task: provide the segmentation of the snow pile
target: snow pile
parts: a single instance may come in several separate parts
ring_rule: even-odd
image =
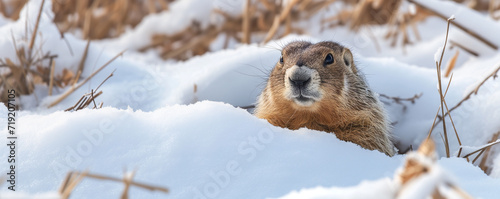
[[[466,199],[471,197],[468,193],[457,186],[457,181],[444,169],[436,163],[436,155],[433,141],[425,141],[416,152],[412,152],[407,155],[404,166],[398,169],[394,179],[385,178],[374,181],[365,181],[356,186],[347,188],[324,188],[320,187],[302,190],[298,192],[293,192],[279,199],[293,199],[297,198],[304,199],[349,198],[370,198],[374,197],[382,199],[386,198],[389,199],[416,199],[433,197],[434,198],[443,198]],[[492,195],[484,195],[481,197],[490,198],[496,197],[493,193]]]
[[[393,199],[395,194],[395,183],[389,178],[385,178],[374,181],[362,181],[359,185],[352,187],[337,187],[329,188],[319,187],[297,191],[292,192],[280,198],[281,199],[340,199],[345,198],[358,199],[362,199],[371,198],[375,196],[379,199]]]
[[[17,153],[22,155],[23,160],[18,163],[19,192],[41,193],[51,190],[57,190],[67,172],[74,170],[82,171],[87,169],[94,173],[118,177],[122,176],[123,169],[137,169],[135,181],[168,187],[171,191],[169,198],[236,198],[243,195],[255,198],[278,197],[286,194],[291,190],[317,186],[334,187],[354,186],[363,181],[374,181],[361,184],[358,191],[364,189],[390,193],[393,189],[387,178],[392,177],[394,172],[401,164],[404,156],[388,157],[378,151],[369,151],[354,144],[338,140],[331,134],[305,129],[293,131],[272,126],[264,120],[256,118],[244,110],[235,108],[227,104],[206,101],[190,105],[180,105],[165,107],[149,112],[104,108],[100,110],[84,110],[71,113],[58,111],[47,115],[24,112],[19,119],[20,146]],[[445,164],[447,169],[460,178],[460,185],[471,195],[486,198],[496,194],[492,188],[500,185],[500,181],[485,176],[480,170],[461,159],[456,159],[451,163]],[[117,198],[123,189],[123,184],[85,179],[72,195],[78,197]],[[132,198],[164,198],[164,194],[133,188],[130,193]],[[485,180],[480,187],[474,180]],[[348,188],[344,194],[357,192]],[[3,107],[0,114],[5,114],[7,110]],[[452,160],[444,159],[445,163]],[[6,155],[6,150],[1,155]]]
[[[388,157],[379,152],[366,150],[352,143],[340,141],[332,134],[305,129],[293,131],[272,126],[267,121],[256,118],[245,110],[234,107],[252,105],[263,88],[268,74],[279,58],[281,46],[293,40],[321,41],[334,39],[353,49],[356,64],[365,75],[372,90],[382,94],[406,98],[420,93],[424,93],[414,104],[406,103],[406,109],[401,105],[387,101],[386,108],[394,126],[394,133],[397,147],[402,151],[417,146],[425,139],[440,102],[436,88],[437,80],[433,56],[436,49],[443,44],[445,26],[434,17],[420,26],[434,31],[422,32],[423,41],[409,47],[406,55],[399,49],[390,49],[388,44],[382,44],[384,51],[378,54],[372,44],[358,41],[366,36],[363,32],[353,33],[345,29],[319,31],[317,27],[311,28],[311,36],[291,35],[263,46],[252,44],[205,54],[183,62],[163,61],[153,53],[141,53],[134,51],[148,35],[186,27],[193,18],[205,24],[213,22],[203,7],[222,5],[211,1],[176,1],[169,11],[148,17],[136,29],[127,31],[122,37],[105,41],[96,41],[91,44],[82,78],[87,77],[125,47],[131,47],[129,51],[52,109],[46,107],[70,88],[56,89],[53,96],[47,96],[47,86],[38,86],[34,94],[21,97],[23,108],[17,115],[19,140],[18,192],[14,193],[0,190],[0,197],[52,197],[68,171],[88,171],[122,178],[124,168],[137,170],[134,181],[168,187],[171,191],[168,198],[274,198],[284,196],[288,198],[342,198],[349,197],[368,198],[373,195],[390,198],[399,189],[393,173],[403,164],[404,156]],[[500,128],[500,103],[500,82],[490,79],[482,86],[479,92],[452,113],[463,146],[483,146]],[[453,176],[458,187],[476,198],[496,198],[500,193],[500,156],[490,162],[491,177],[484,174],[479,168],[459,158],[438,159],[436,163]],[[85,41],[70,34],[64,35],[69,45],[61,38],[57,29],[51,21],[51,1],[47,1],[39,31],[42,36],[35,45],[42,46],[41,50],[59,55],[56,61],[56,73],[65,68],[75,71],[85,48]],[[500,54],[496,52],[480,58],[460,57],[446,98],[449,106],[456,104],[500,64]],[[117,198],[123,190],[123,184],[89,179],[84,179],[72,194],[73,198]],[[104,109],[67,112],[61,111],[74,105],[81,96],[97,86],[115,69],[114,75],[101,88],[103,94],[96,100],[104,102]],[[28,2],[19,21],[3,23],[0,32],[7,36],[12,31],[16,39],[25,36],[25,23],[34,21],[40,0]],[[165,198],[164,194],[131,187],[130,198]],[[0,40],[1,55],[16,60],[11,39],[3,36]],[[433,135],[438,156],[444,157],[444,145],[441,141],[442,130],[437,126]],[[449,134],[451,151],[459,150],[459,146],[453,134]],[[0,116],[0,130],[6,132],[6,118]],[[6,161],[0,161],[0,171],[7,167]],[[7,109],[0,105],[0,114],[7,115]],[[382,30],[375,30],[376,37],[384,34]],[[450,54],[447,49],[443,60],[447,60]],[[439,175],[430,175],[439,179],[449,179]],[[492,148],[492,154],[500,152],[498,148]],[[0,150],[0,155],[6,156],[8,151]],[[164,25],[152,23],[162,20]],[[191,13],[190,9],[203,11]],[[456,15],[458,21],[464,15]]]
[[[390,158],[376,151],[368,151],[354,144],[338,140],[331,134],[304,129],[293,131],[272,126],[264,120],[256,118],[244,110],[235,108],[227,104],[206,101],[187,106],[181,105],[166,107],[150,112],[106,108],[99,110],[85,110],[72,113],[66,112],[57,112],[46,115],[31,114],[19,117],[19,126],[20,144],[18,154],[22,154],[24,160],[19,162],[19,190],[34,193],[57,190],[67,171],[88,169],[92,172],[114,176],[122,176],[122,168],[137,169],[136,181],[168,187],[171,191],[170,198],[192,198],[200,194],[207,198],[236,198],[242,195],[247,195],[255,198],[276,197],[285,194],[291,190],[307,187],[340,185],[351,186],[362,180],[372,180],[392,175],[390,171],[397,167],[401,157]],[[123,188],[123,184],[98,182],[91,180],[84,180],[72,195],[86,197],[110,198],[117,197]],[[149,192],[139,189],[131,189],[131,198],[141,198],[164,197],[163,194]],[[371,163],[371,168],[366,169],[365,161]],[[255,187],[258,192],[247,187]],[[1,151],[3,156],[7,151]],[[337,170],[343,172],[331,172]]]

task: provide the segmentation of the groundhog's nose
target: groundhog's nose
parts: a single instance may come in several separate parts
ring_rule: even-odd
[[[289,78],[289,80],[293,86],[299,87],[299,88],[304,86],[308,84],[311,80],[310,76],[309,78],[305,79],[293,79]]]

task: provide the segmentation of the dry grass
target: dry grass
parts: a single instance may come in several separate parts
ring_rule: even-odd
[[[401,183],[395,198],[400,198],[409,189],[421,189],[420,191],[424,193],[430,193],[425,198],[439,199],[443,199],[451,195],[458,196],[465,199],[473,199],[470,195],[459,187],[452,181],[443,176],[439,179],[433,179],[432,189],[419,187],[411,183],[413,181],[417,181],[422,179],[422,177],[432,175],[430,174],[436,167],[437,155],[435,151],[435,143],[430,139],[425,139],[417,151],[407,156],[403,167],[396,176],[396,177]],[[445,188],[454,193],[446,192],[440,192]],[[415,195],[410,194],[411,197],[415,197]],[[420,198],[422,193],[419,193]]]
[[[422,93],[418,94],[415,94],[413,97],[405,98],[389,96],[384,94],[380,94],[380,97],[391,101],[389,102],[381,100],[382,102],[386,104],[390,104],[391,102],[402,106],[404,113],[407,109],[407,106],[402,102],[410,102],[411,104],[415,104],[416,100],[417,100],[424,94]]]
[[[436,66],[437,76],[439,88],[440,100],[441,104],[438,110],[438,113],[440,109],[443,116],[444,114],[444,109],[445,105],[446,105],[446,109],[448,109],[445,98],[445,94],[444,93],[443,94],[441,77],[442,77],[441,71],[441,67],[444,54],[448,40],[449,29],[451,21],[455,19],[453,18],[448,18],[447,21],[447,27],[446,36],[443,48],[442,49],[441,56],[439,60],[440,61],[436,60]],[[450,153],[449,142],[447,133],[446,122],[443,122],[442,125],[443,129],[444,139],[446,154],[447,157],[450,157]],[[462,145],[454,124],[451,115],[448,115],[452,123],[460,146]],[[435,122],[434,124],[433,122],[431,129],[431,130],[428,135],[428,140],[430,136],[431,136],[433,127],[435,126]],[[448,88],[445,90],[448,90],[451,81],[451,77],[449,82],[448,84]],[[437,113],[436,116],[434,120],[434,122],[436,121]]]
[[[404,185],[411,180],[429,172],[430,169],[429,166],[430,165],[422,164],[416,159],[408,158],[405,163],[403,169],[398,176],[400,179],[402,184]],[[435,146],[434,142],[430,139],[426,139],[421,145],[417,151],[418,154],[423,156],[435,162],[437,157],[436,158],[435,151]]]
[[[446,116],[448,116],[451,123],[453,127],[456,137],[460,147],[457,156],[465,158],[469,161],[469,157],[477,153],[476,157],[472,161],[473,165],[483,153],[486,152],[480,164],[480,168],[488,174],[488,169],[486,165],[486,162],[489,156],[491,147],[499,143],[500,143],[500,140],[497,140],[500,132],[494,134],[490,142],[479,149],[468,154],[462,155],[462,143],[459,136],[452,117],[451,112],[460,106],[464,102],[468,100],[474,94],[476,96],[480,88],[489,78],[493,77],[494,80],[497,76],[497,74],[500,70],[500,66],[479,83],[474,89],[459,102],[453,107],[449,109],[447,104],[445,98],[453,76],[452,73],[445,92],[443,93],[442,89],[441,76],[442,78],[441,70],[441,66],[448,38],[449,28],[454,18],[447,18],[447,29],[445,41],[439,61],[436,60],[436,66],[439,88],[441,106],[439,107],[435,117],[431,128],[427,137],[428,140],[431,135],[433,130],[440,121],[442,123],[443,131],[443,136],[442,138],[445,144],[445,148],[447,157],[450,157],[449,141],[448,139],[446,125]],[[456,52],[448,64],[445,76],[450,73],[454,66],[458,55]],[[441,109],[441,115],[438,114]]]
[[[490,175],[492,170],[491,163],[489,165],[488,163],[490,159],[490,157],[493,158],[497,157],[499,154],[497,149],[496,152],[491,150],[493,147],[493,145],[490,146],[485,149],[485,150],[480,152],[480,154],[477,155],[476,160],[481,154],[482,153],[484,153],[484,155],[480,162],[478,166],[487,174]],[[497,141],[498,140],[500,135],[500,131],[495,134],[494,134],[489,142],[489,143],[493,143]]]
[[[291,33],[301,34],[308,32],[294,24],[308,19],[337,0],[307,0],[301,1],[293,0],[284,5],[283,1],[265,0],[258,0],[252,3],[246,2],[247,5],[240,16],[232,16],[221,10],[214,10],[214,15],[221,15],[226,21],[220,26],[212,26],[201,28],[199,24],[195,21],[185,29],[173,34],[161,34],[153,35],[150,43],[143,46],[140,51],[151,49],[158,50],[164,59],[170,59],[185,60],[193,56],[204,54],[210,50],[211,43],[220,35],[225,37],[225,47],[227,47],[230,40],[233,39],[241,43],[266,43],[271,40],[283,37]],[[164,11],[169,9],[169,4],[174,0],[148,0],[144,1],[136,0],[109,1],[99,0],[84,0],[76,2],[69,0],[52,0],[52,8],[55,14],[54,20],[61,32],[61,38],[65,32],[81,32],[83,38],[90,40],[116,37],[122,34],[127,26],[132,28],[139,24],[145,16]],[[404,46],[415,42],[409,37],[408,30],[412,31],[418,41],[419,35],[416,24],[434,13],[428,8],[418,7],[415,13],[406,13],[398,11],[402,0],[341,0],[346,5],[338,14],[325,18],[322,23],[326,27],[331,27],[348,25],[355,31],[372,25],[389,24],[389,29],[385,38],[391,40],[391,45],[396,46],[400,42]],[[4,11],[0,10],[5,15],[15,17],[26,0],[20,0],[0,4]],[[486,8],[491,14],[498,10],[498,5],[490,2]],[[476,2],[474,8],[485,9],[483,0]],[[373,42],[378,43],[377,38],[372,37]],[[9,14],[4,10],[14,10]],[[99,25],[95,25],[98,21]]]
[[[58,104],[72,93],[83,85],[91,79],[98,73],[107,66],[115,60],[122,55],[123,55],[124,51],[123,51],[119,53],[118,54],[103,65],[98,69],[95,71],[84,80],[76,85],[74,85],[68,90],[48,106],[50,108]],[[110,77],[113,75],[111,74],[107,79],[103,81],[105,81]],[[96,91],[98,89],[97,87]],[[95,95],[94,98],[96,97]]]
[[[480,88],[487,80],[491,78],[495,79],[497,76],[497,74],[500,70],[500,66],[490,74],[478,84],[475,88],[475,89],[470,92],[460,101],[454,106],[450,109],[448,109],[448,107],[445,101],[446,109],[446,113],[442,113],[440,117],[436,112],[436,116],[435,118],[428,137],[429,137],[433,130],[436,125],[437,124],[441,122],[444,124],[443,120],[448,116],[449,116],[455,130],[458,142],[459,142],[460,146],[462,145],[460,141],[459,137],[455,128],[455,126],[451,117],[451,112],[459,107],[466,101],[470,99],[472,95],[477,95],[478,92]],[[482,150],[481,153],[476,156],[475,160],[473,160],[473,164],[477,159],[477,158],[483,154],[484,150]],[[458,156],[461,157],[461,153],[462,149],[461,147],[459,150]],[[468,156],[463,156],[469,161],[468,157],[471,155],[466,155]],[[485,172],[487,171],[485,167],[482,167]],[[490,141],[491,144],[493,142],[497,139]],[[487,158],[486,156],[482,159]],[[444,97],[445,95],[446,97],[446,91],[445,93]]]
[[[474,37],[488,46],[495,50],[498,50],[498,46],[492,42],[485,38],[481,36],[476,32],[478,30],[470,29],[462,24],[456,22],[452,22],[453,25],[458,28],[469,34],[469,35]],[[433,13],[433,15],[437,16],[446,20],[447,18],[447,16],[445,16],[441,15],[437,10],[436,12],[436,8],[427,7],[424,5],[420,4],[420,3],[413,0],[408,0],[408,1],[417,5],[421,8]]]
[[[19,15],[21,10],[28,1],[29,0],[12,0],[8,1],[0,0],[0,13],[5,17],[10,19],[15,20],[19,19]]]
[[[300,3],[297,1],[293,1],[285,6],[281,6],[281,3],[272,2],[268,0],[260,0],[253,4],[246,2],[245,9],[241,15],[235,16],[229,14],[222,10],[213,10],[214,14],[224,18],[224,23],[218,27],[212,26],[202,28],[196,20],[188,27],[178,33],[170,35],[164,34],[160,34],[154,35],[150,44],[141,48],[140,51],[152,49],[159,49],[161,56],[165,59],[174,59],[185,60],[193,56],[204,54],[210,50],[210,44],[220,35],[225,36],[225,43],[224,48],[227,48],[229,40],[233,39],[241,43],[251,43],[260,42],[265,43],[273,39],[280,38],[291,33],[305,33],[305,31],[294,26],[294,23],[306,19],[334,1],[304,1]],[[265,36],[263,40],[256,41],[253,36]],[[308,14],[302,14],[303,11]]]
[[[350,26],[353,30],[358,30],[365,25],[369,25],[374,24],[379,25],[386,24],[394,20],[399,7],[402,1],[400,0],[361,0],[356,6],[353,11]]]
[[[88,178],[93,179],[104,181],[111,181],[116,182],[123,183],[125,187],[122,193],[120,198],[124,199],[128,199],[128,193],[131,186],[152,191],[159,191],[164,193],[168,193],[169,191],[168,189],[163,187],[150,185],[133,181],[133,178],[135,174],[135,171],[129,174],[128,175],[125,171],[123,179],[116,178],[98,174],[92,174],[87,171],[82,172],[69,172],[66,176],[60,187],[59,192],[62,199],[68,199],[73,191],[84,178]]]
[[[470,156],[475,154],[479,152],[479,153],[473,161],[472,163],[474,163],[480,156],[482,154],[488,149],[489,149],[493,146],[500,143],[500,140],[497,139],[497,140],[492,141],[489,143],[483,146],[478,149],[463,156],[464,158],[468,158]],[[494,138],[495,137],[499,137],[495,134]]]
[[[91,90],[91,92],[89,93],[84,94],[77,102],[74,106],[71,107],[66,109],[65,111],[76,111],[81,110],[87,107],[93,103],[93,109],[97,109],[102,108],[103,104],[103,102],[102,102],[98,104],[94,100],[104,92],[102,91],[97,90],[110,78],[113,76],[114,70],[110,75],[101,82],[101,84],[97,86],[97,88]]]
[[[191,26],[177,33],[153,35],[150,43],[143,46],[140,50],[157,49],[164,59],[172,59],[185,60],[193,56],[204,54],[210,50],[210,45],[218,35],[226,36],[226,48],[230,38],[242,43],[265,43],[273,39],[280,38],[291,33],[306,33],[307,31],[300,28],[294,24],[301,21],[306,20],[331,4],[341,0],[291,0],[285,6],[282,0],[258,0],[247,4],[241,16],[232,16],[221,10],[215,10],[213,14],[220,15],[225,19],[225,23],[217,27],[210,26],[202,29],[196,21],[192,22]],[[122,34],[127,27],[133,28],[142,21],[145,16],[167,10],[172,0],[126,0],[116,1],[94,0],[83,0],[75,2],[71,0],[52,0],[52,8],[55,14],[54,20],[61,32],[61,38],[65,32],[81,32],[83,39],[99,39],[116,37]],[[400,42],[404,46],[414,42],[409,36],[408,31],[412,31],[418,41],[420,37],[417,29],[416,24],[431,15],[437,15],[432,9],[418,6],[415,13],[409,13],[398,11],[402,0],[342,0],[344,7],[338,14],[323,19],[323,26],[328,27],[343,26],[347,25],[355,31],[373,25],[389,24],[389,29],[385,38],[389,40],[394,47]],[[18,19],[19,12],[27,0],[5,1],[0,0],[0,12],[12,19]],[[499,15],[500,4],[489,0],[474,0],[469,2],[468,6],[479,10],[488,11],[492,17]],[[467,30],[472,35],[478,37],[473,31]],[[372,37],[373,42],[378,43],[377,38]]]
[[[150,14],[159,12],[168,9],[168,4],[173,0],[149,0],[145,1],[139,0],[123,0],[117,1],[95,0],[81,0],[77,1],[69,0],[53,0],[52,7],[55,14],[54,21],[62,32],[66,32],[76,30],[82,30],[83,38],[88,39],[99,39],[116,37],[123,33],[126,27],[134,27],[141,22],[144,17]],[[98,22],[99,26],[92,25]]]
[[[445,72],[444,77],[449,77],[456,64],[456,61],[458,57],[459,53],[459,51],[457,50],[454,55],[448,62],[446,66],[446,68]]]
[[[66,84],[65,79],[54,75],[51,72],[51,67],[54,63],[57,56],[52,54],[43,52],[41,46],[36,48],[35,43],[38,33],[38,29],[41,13],[41,8],[38,13],[37,21],[35,23],[33,32],[31,32],[31,36],[28,38],[29,33],[25,32],[25,37],[18,39],[11,35],[17,59],[15,61],[8,58],[0,58],[0,67],[7,69],[0,75],[0,91],[2,91],[0,95],[0,101],[5,103],[7,100],[6,92],[2,92],[11,89],[15,89],[17,95],[25,95],[30,94],[33,92],[35,84],[45,84],[60,85]],[[46,1],[42,1],[42,5]]]

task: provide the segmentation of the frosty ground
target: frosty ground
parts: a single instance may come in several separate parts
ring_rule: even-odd
[[[127,52],[55,107],[46,107],[66,90],[56,90],[56,95],[48,96],[46,86],[37,86],[34,95],[20,97],[22,108],[17,117],[18,140],[17,189],[15,193],[8,191],[4,182],[0,196],[6,198],[55,198],[66,173],[70,171],[85,171],[119,177],[123,176],[124,170],[136,172],[134,181],[169,187],[170,193],[166,194],[131,188],[130,198],[247,198],[308,197],[361,198],[376,195],[380,198],[390,198],[393,193],[394,178],[406,155],[388,157],[377,151],[368,151],[354,144],[338,140],[333,134],[304,129],[294,131],[273,126],[238,106],[253,105],[265,84],[267,75],[279,58],[281,47],[290,41],[303,40],[314,42],[325,40],[335,40],[354,50],[356,63],[375,92],[390,96],[409,97],[422,92],[422,97],[405,107],[391,102],[385,105],[392,122],[396,145],[401,150],[417,147],[427,135],[440,102],[433,54],[443,45],[446,28],[446,22],[433,16],[418,27],[434,31],[422,32],[422,41],[403,50],[382,42],[383,51],[379,53],[364,31],[355,34],[346,29],[320,31],[312,26],[310,36],[293,35],[264,44],[234,45],[231,49],[221,50],[214,44],[214,51],[182,62],[161,60],[153,51],[143,53],[137,52],[138,35],[158,31],[151,28],[163,15],[146,18],[138,27],[119,38],[95,42],[91,44],[83,76],[87,76],[126,47]],[[488,142],[492,135],[500,129],[500,84],[498,80],[488,80],[477,95],[452,114],[463,145],[478,146]],[[500,193],[500,156],[491,160],[492,174],[488,176],[476,166],[461,158],[446,158],[439,128],[433,134],[441,158],[438,163],[466,192],[477,198],[496,198]],[[468,57],[460,58],[446,97],[448,105],[455,104],[459,101],[500,64],[500,52],[490,52],[480,58]],[[50,51],[58,55],[56,71],[76,68],[85,47],[85,41],[71,34],[64,35],[75,53],[71,56],[50,17],[50,3],[45,8],[40,27],[44,51]],[[85,179],[72,194],[72,198],[117,198],[123,189],[123,184]],[[113,76],[101,88],[104,93],[97,99],[105,105],[103,109],[66,112],[62,111],[75,104],[81,96],[97,86],[114,70]],[[22,15],[19,21],[1,20],[0,34],[20,37],[24,34],[25,21],[34,21],[35,15]],[[1,37],[0,44],[2,55],[15,57],[11,37]],[[36,13],[40,1],[31,1],[23,12]],[[450,37],[461,38],[465,36],[457,29],[451,28]],[[450,139],[451,149],[456,152],[459,146],[455,139]],[[199,1],[185,1],[177,6],[187,9],[188,5]],[[0,121],[2,132],[6,131],[6,118],[2,117]],[[194,16],[185,16],[202,19],[210,13],[200,13]],[[0,171],[7,169],[6,161],[0,161]],[[7,115],[7,107],[1,106],[0,115]],[[1,149],[1,156],[6,158],[8,151]],[[373,34],[384,35],[383,30],[375,30]],[[453,52],[446,52],[445,60],[452,56]]]

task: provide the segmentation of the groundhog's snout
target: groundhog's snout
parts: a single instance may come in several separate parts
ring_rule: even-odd
[[[297,77],[289,77],[289,81],[291,82],[292,86],[297,88],[300,89],[304,89],[310,82],[312,77],[308,76],[299,77],[301,76]]]
[[[285,98],[292,101],[301,106],[310,106],[321,99],[321,91],[319,85],[320,80],[318,72],[316,70],[306,66],[301,65],[301,66],[295,65],[290,68],[286,70],[285,77]]]

